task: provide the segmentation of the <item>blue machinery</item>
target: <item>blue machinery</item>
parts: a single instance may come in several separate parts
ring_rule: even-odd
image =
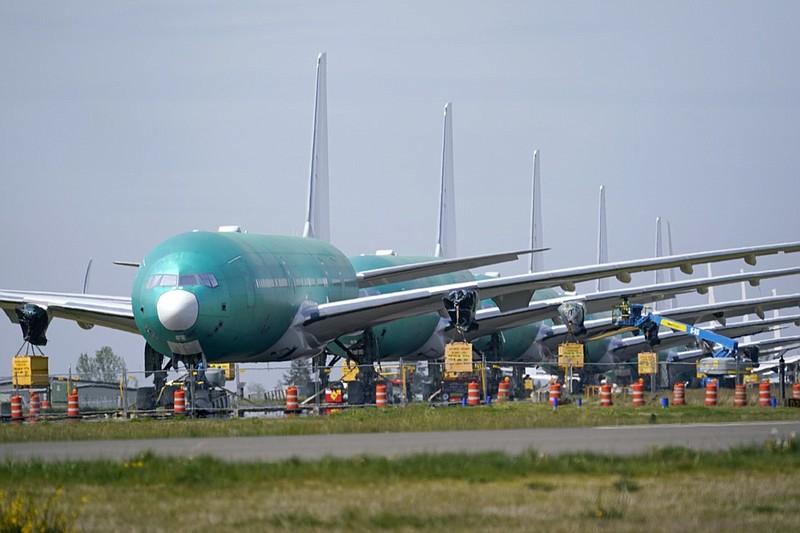
[[[738,342],[732,339],[698,327],[670,319],[647,311],[642,304],[630,304],[624,299],[621,304],[613,309],[612,318],[615,325],[639,329],[651,346],[659,345],[660,341],[658,334],[660,326],[664,326],[678,332],[685,333],[705,342],[707,346],[716,345],[712,357],[701,359],[698,368],[699,373],[709,375],[719,375],[740,374],[744,372],[749,372],[757,361],[757,352],[753,353],[746,350],[746,353],[753,361],[742,361],[738,354]]]

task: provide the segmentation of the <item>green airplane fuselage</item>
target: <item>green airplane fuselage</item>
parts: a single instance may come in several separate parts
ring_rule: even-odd
[[[290,358],[296,347],[282,339],[304,302],[327,302],[355,298],[358,294],[355,272],[349,260],[336,248],[320,240],[233,232],[191,232],[175,236],[158,245],[144,260],[133,282],[132,303],[136,325],[151,346],[162,354],[190,355],[202,352],[209,362],[278,360]],[[161,296],[179,290],[190,303],[193,296],[197,303],[196,320],[188,320],[168,328],[163,324],[170,321],[168,304],[160,305]]]
[[[162,354],[191,357],[202,353],[207,362],[259,362],[285,360],[317,348],[292,333],[292,327],[307,305],[356,298],[359,294],[356,272],[435,260],[431,257],[386,256],[372,255],[348,258],[334,246],[315,239],[230,232],[192,232],[181,234],[164,241],[145,257],[133,282],[132,304],[136,325],[151,347]],[[440,328],[440,315],[434,312],[391,321],[373,328],[378,359],[441,357],[443,340],[434,333]],[[360,295],[383,294],[475,280],[470,271],[459,271],[360,290]],[[515,360],[530,350],[542,322],[508,329],[503,332],[503,360]],[[540,290],[535,295],[536,300],[556,296],[553,290]],[[484,337],[475,342],[476,349],[485,348],[490,338]],[[344,345],[352,345],[356,337],[342,337]]]

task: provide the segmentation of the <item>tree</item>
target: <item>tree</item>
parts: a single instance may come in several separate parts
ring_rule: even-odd
[[[256,383],[247,383],[245,387],[246,395],[249,398],[253,398],[262,399],[265,392],[265,387],[260,383],[254,382]]]
[[[314,393],[314,382],[311,373],[311,359],[292,359],[290,368],[284,375],[280,382],[282,386],[294,385],[298,390],[298,396],[308,396]]]
[[[125,366],[123,358],[117,356],[109,346],[104,346],[95,352],[95,356],[90,356],[83,352],[79,357],[76,369],[79,379],[91,381],[112,382],[117,382],[124,372]]]

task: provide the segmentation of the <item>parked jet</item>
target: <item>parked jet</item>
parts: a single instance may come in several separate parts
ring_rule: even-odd
[[[502,312],[526,307],[537,290],[559,286],[573,290],[576,283],[612,276],[629,283],[632,273],[677,267],[687,274],[699,263],[744,259],[751,266],[759,256],[800,251],[800,242],[755,246],[562,269],[497,279],[477,280],[466,269],[518,258],[521,252],[443,260],[405,261],[378,268],[359,268],[335,246],[315,238],[252,234],[229,229],[217,232],[198,231],[179,234],[160,243],[140,262],[129,297],[0,290],[0,305],[13,322],[21,322],[28,329],[24,334],[34,342],[45,343],[44,333],[52,317],[77,321],[82,327],[105,326],[143,335],[150,351],[190,365],[199,363],[276,361],[319,354],[334,339],[398,319],[442,310],[442,298],[455,291],[473,291],[479,299],[493,299]],[[384,285],[384,293],[372,296],[359,296],[359,290]]]

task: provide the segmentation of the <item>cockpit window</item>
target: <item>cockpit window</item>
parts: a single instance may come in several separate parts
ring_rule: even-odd
[[[216,278],[213,274],[209,273],[202,273],[198,275],[200,282],[200,284],[210,288],[214,288],[219,285]]]
[[[157,274],[150,277],[148,281],[147,288],[162,287],[173,287],[177,285],[178,277],[172,274]]]
[[[213,289],[219,285],[215,276],[210,273],[193,274],[181,274],[180,276],[173,274],[159,274],[153,275],[148,279],[147,288],[151,289],[155,287],[174,287],[179,285],[184,287],[202,285]]]
[[[194,274],[181,274],[179,280],[179,286],[190,286],[197,285],[197,276]]]

